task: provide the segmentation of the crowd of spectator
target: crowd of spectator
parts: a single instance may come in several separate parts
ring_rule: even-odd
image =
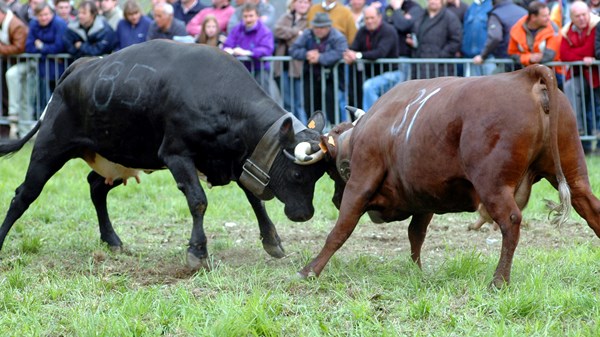
[[[583,61],[590,65],[600,53],[600,34],[596,34],[600,0],[513,0],[475,0],[469,5],[460,0],[425,0],[424,8],[414,0],[288,0],[288,10],[279,17],[269,0],[212,0],[212,6],[205,6],[201,0],[152,0],[152,10],[145,15],[137,0],[82,0],[75,10],[69,0],[29,0],[25,5],[16,0],[0,0],[0,54],[6,56],[28,53],[42,54],[39,65],[28,62],[11,65],[3,57],[3,112],[8,113],[10,119],[25,119],[28,112],[24,106],[23,81],[32,67],[39,67],[38,74],[44,86],[40,92],[52,92],[55,80],[64,70],[64,65],[43,66],[46,55],[68,53],[73,58],[104,55],[149,40],[158,38],[211,45],[240,58],[262,87],[301,120],[306,121],[308,111],[325,110],[330,123],[335,123],[334,92],[346,89],[343,96],[367,111],[380,96],[397,83],[410,79],[462,74],[463,69],[440,64],[399,64],[388,67],[366,67],[364,61],[385,58],[472,58],[471,75],[486,75],[500,70],[491,60],[495,58],[513,58],[517,67],[553,61]],[[600,132],[600,84],[597,67],[590,66],[581,71],[556,72],[560,85],[574,101],[593,102],[576,107],[585,117],[579,123],[586,126],[586,133]],[[333,66],[344,61],[349,70],[337,73],[339,82],[345,83],[344,88],[334,86]],[[293,62],[261,62],[262,56],[292,56]],[[49,97],[41,95],[37,98],[44,101]],[[279,82],[274,85],[271,72]]]

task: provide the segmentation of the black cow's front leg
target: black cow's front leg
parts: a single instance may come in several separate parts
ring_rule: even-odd
[[[278,258],[282,258],[285,256],[285,252],[275,226],[269,217],[264,206],[264,202],[262,201],[240,184],[238,183],[246,195],[246,196],[252,207],[258,222],[260,231],[260,237],[264,250],[273,257]]]
[[[91,171],[87,178],[90,188],[90,196],[95,208],[99,224],[100,235],[102,241],[107,243],[112,250],[120,250],[122,247],[122,243],[119,237],[114,230],[108,214],[107,205],[107,196],[110,190],[119,185],[122,184],[122,179],[115,180],[113,184],[111,185],[105,183],[105,178],[94,171]]]
[[[202,268],[209,269],[207,246],[207,239],[203,227],[203,220],[207,205],[207,200],[206,195],[200,184],[196,168],[192,159],[181,156],[163,156],[166,165],[172,174],[177,184],[178,189],[182,191],[186,197],[193,220],[193,226],[187,256],[187,263],[190,268],[194,270],[198,270]]]

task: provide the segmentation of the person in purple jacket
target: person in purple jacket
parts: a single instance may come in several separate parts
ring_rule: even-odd
[[[118,22],[116,31],[117,39],[117,44],[116,51],[127,47],[131,45],[143,42],[147,40],[147,34],[152,21],[150,18],[142,14],[141,8],[139,4],[136,0],[127,0],[123,6],[124,14],[124,18]]]
[[[232,55],[240,57],[248,57],[252,59],[251,61],[243,61],[244,64],[267,93],[274,95],[270,90],[268,71],[270,68],[269,62],[261,62],[259,58],[273,55],[274,49],[274,38],[271,31],[259,18],[257,6],[248,2],[243,7],[242,11],[243,15],[243,19],[241,23],[234,27],[228,36],[223,46],[223,50]]]

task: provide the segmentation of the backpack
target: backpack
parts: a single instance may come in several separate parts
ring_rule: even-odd
[[[465,13],[463,24],[463,37],[461,51],[464,57],[470,58],[480,54],[484,48],[487,36],[487,29],[488,15],[493,7],[492,0],[474,0]]]

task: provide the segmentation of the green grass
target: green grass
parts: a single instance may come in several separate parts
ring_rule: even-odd
[[[523,229],[524,237],[547,235],[549,244],[529,246],[522,242],[515,257],[511,285],[497,292],[488,287],[498,259],[499,247],[486,250],[467,244],[456,245],[452,240],[467,233],[461,226],[474,219],[474,214],[458,215],[459,223],[449,227],[440,252],[425,251],[423,272],[411,262],[407,251],[368,253],[360,249],[369,242],[361,242],[356,233],[344,248],[334,256],[319,279],[312,281],[299,281],[294,274],[318,252],[338,214],[330,202],[332,186],[327,177],[319,181],[315,201],[317,209],[314,219],[305,223],[292,223],[284,217],[282,205],[276,201],[267,202],[269,212],[277,226],[289,256],[280,260],[271,259],[262,251],[253,214],[242,194],[234,185],[207,190],[209,205],[205,226],[214,267],[212,271],[192,274],[184,268],[184,253],[191,229],[189,213],[185,201],[168,172],[158,172],[142,177],[142,185],[132,183],[116,189],[109,195],[109,208],[115,228],[125,243],[125,252],[113,253],[99,240],[98,229],[85,178],[89,170],[82,161],[71,161],[48,183],[42,194],[10,231],[0,256],[0,336],[508,336],[600,336],[600,330],[600,242],[587,227],[581,230],[591,236],[565,237],[564,228],[538,233],[539,228]],[[30,146],[11,158],[0,161],[0,205],[5,213],[16,188],[25,176]],[[556,192],[545,182],[536,185],[524,219],[532,223],[547,221],[547,213],[541,200],[544,196],[556,199]],[[600,195],[600,160],[592,158],[588,161],[595,193]],[[363,219],[360,227],[373,231],[379,228]],[[405,222],[395,225],[403,242]],[[482,240],[498,232],[480,233]],[[582,222],[573,212],[572,221]]]

